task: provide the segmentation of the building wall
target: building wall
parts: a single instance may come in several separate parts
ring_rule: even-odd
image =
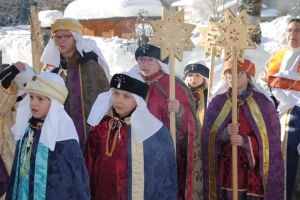
[[[110,38],[116,36],[120,37],[121,39],[124,34],[128,35],[132,33],[132,31],[127,27],[127,23],[129,26],[133,28],[135,27],[136,19],[109,19],[111,20],[85,21],[80,21],[83,27],[83,34],[85,35],[102,37],[106,38]],[[156,19],[158,18],[154,19],[154,18],[150,20],[158,20]]]

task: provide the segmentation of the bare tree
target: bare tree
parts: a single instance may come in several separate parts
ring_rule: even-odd
[[[61,12],[65,12],[64,11],[68,4],[74,1],[75,0],[35,0],[35,3],[36,1],[38,7],[38,11],[47,10],[60,10]]]
[[[253,35],[252,36],[252,40],[258,44],[261,44],[261,33],[260,22],[262,7],[262,0],[239,0],[238,3],[240,12],[245,9],[247,10],[248,19],[248,23],[257,26],[257,28]]]
[[[30,5],[32,4],[32,0],[0,0],[0,26],[12,26],[24,24],[28,24],[28,20],[30,13]]]
[[[212,17],[216,20],[214,21],[218,21],[222,16],[222,12],[223,14],[224,9],[218,10],[218,8],[222,8],[222,6],[224,6],[226,0],[198,0],[195,2],[199,3],[199,6],[201,6],[201,4],[205,4],[210,10],[213,14],[213,16]]]
[[[160,0],[163,6],[169,9],[172,3],[176,1],[172,0]],[[178,0],[178,1],[179,1],[180,0]]]

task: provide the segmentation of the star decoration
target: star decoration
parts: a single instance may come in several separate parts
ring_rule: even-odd
[[[254,43],[251,38],[252,35],[257,26],[254,25],[246,24],[247,20],[247,10],[243,10],[238,16],[235,16],[229,8],[225,12],[225,22],[221,22],[215,23],[217,28],[220,32],[221,34],[220,36],[215,43],[216,46],[222,46],[225,48],[224,55],[224,59],[227,60],[231,57],[231,47],[236,47],[236,51],[237,57],[238,60],[243,63],[245,54],[245,49],[255,49],[256,47]]]
[[[214,44],[221,34],[215,24],[214,20],[210,17],[208,21],[208,26],[206,27],[199,27],[199,30],[202,36],[200,40],[196,45],[203,46],[205,47],[204,53],[205,51],[205,58],[209,57],[211,54],[211,50],[212,46],[216,46]],[[221,57],[221,55],[223,47],[219,46],[217,46],[215,54],[215,55],[219,60]]]
[[[165,59],[167,57],[171,54],[172,47],[174,54],[179,61],[182,61],[183,57],[183,51],[190,50],[195,47],[195,46],[191,40],[192,32],[196,26],[191,24],[184,23],[184,10],[179,11],[175,16],[171,13],[165,8],[163,8],[162,20],[158,21],[149,21],[156,32],[156,35],[147,44],[157,45],[161,46],[161,59]]]

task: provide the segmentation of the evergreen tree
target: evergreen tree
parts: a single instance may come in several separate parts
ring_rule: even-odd
[[[239,0],[238,3],[240,12],[245,9],[247,10],[248,19],[248,23],[257,26],[257,28],[251,37],[254,42],[258,44],[261,44],[261,33],[260,22],[262,7],[262,0]]]

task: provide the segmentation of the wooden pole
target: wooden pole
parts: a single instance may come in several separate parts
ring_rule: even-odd
[[[0,50],[0,64],[1,66],[3,61],[2,60],[2,50]]]
[[[236,51],[236,47],[232,47],[232,92],[232,122],[233,124],[237,124],[237,115],[238,117],[237,108],[237,62]],[[232,174],[233,194],[233,200],[238,200],[238,182],[237,171],[238,173],[237,166],[237,146],[233,145],[232,146]]]
[[[214,74],[215,60],[216,48],[214,45],[211,49],[211,56],[210,69],[209,78],[209,82],[208,93],[210,98],[212,95],[210,93],[212,87],[213,87],[214,78]]]
[[[171,52],[169,58],[169,64],[170,70],[169,77],[170,91],[170,97],[169,95],[170,100],[176,99],[175,98],[175,59],[174,50],[172,46],[171,48]],[[170,130],[174,144],[174,147],[176,153],[176,127],[175,112],[173,111],[171,112],[170,113]]]
[[[38,18],[37,12],[34,6],[31,6],[31,16],[30,20],[31,32],[31,38],[32,56],[32,65],[34,70],[39,73],[41,72],[40,57],[40,45],[41,41],[40,26],[41,23]]]

